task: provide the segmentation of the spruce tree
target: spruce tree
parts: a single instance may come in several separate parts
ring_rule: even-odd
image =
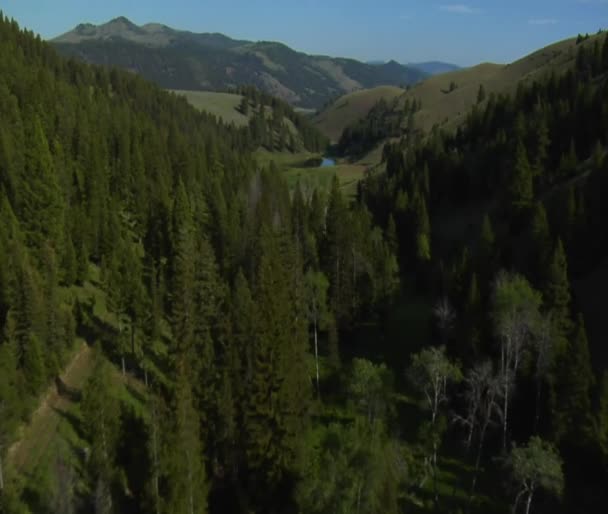
[[[200,434],[200,424],[198,414],[195,408],[191,387],[189,383],[191,374],[187,370],[188,366],[182,356],[177,366],[173,399],[172,418],[173,424],[168,445],[167,485],[168,489],[166,512],[178,514],[205,514],[207,510],[207,501],[208,489],[203,458],[204,454]]]
[[[530,270],[532,273],[533,283],[538,286],[542,285],[546,280],[551,248],[551,238],[546,211],[542,203],[536,202],[534,206],[529,231],[529,237],[530,239],[529,246],[531,250],[530,261]]]
[[[29,242],[37,248],[41,248],[43,240],[47,240],[56,245],[60,245],[63,232],[63,201],[47,138],[44,132],[41,121],[38,117],[34,117],[28,129],[28,137],[29,143],[26,148],[26,166],[25,171],[27,179],[22,182],[23,190],[21,194],[23,200],[22,217],[27,233]]]
[[[516,149],[514,165],[507,189],[510,207],[516,212],[518,212],[529,207],[534,198],[533,176],[526,149],[521,140],[517,145]]]
[[[116,462],[116,446],[119,433],[119,408],[117,400],[113,395],[109,386],[112,382],[111,370],[99,347],[94,350],[94,370],[83,391],[81,410],[82,410],[84,432],[91,446],[89,461],[92,489],[96,491],[95,503],[97,508],[102,507],[103,512],[111,512],[113,502],[110,490],[114,478]]]
[[[584,321],[582,315],[579,315],[576,325],[568,343],[567,352],[559,357],[555,388],[552,402],[555,438],[559,441],[566,439],[573,444],[584,444],[589,441],[592,434],[593,420],[591,410],[591,392],[595,381],[590,359],[589,349]]]
[[[544,303],[545,308],[550,315],[557,330],[557,334],[561,341],[569,335],[572,325],[570,311],[571,298],[567,259],[561,239],[558,239],[554,247],[553,252],[546,273],[546,277],[543,289]],[[563,348],[563,344],[558,345],[558,351]]]

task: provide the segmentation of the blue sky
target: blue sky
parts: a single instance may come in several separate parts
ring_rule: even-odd
[[[595,32],[600,28],[608,28],[608,0],[453,0],[282,0],[0,0],[0,9],[26,27],[48,38],[61,34],[81,22],[102,23],[122,14],[136,23],[160,22],[173,27],[198,32],[222,32],[232,37],[255,40],[277,40],[304,52],[357,58],[362,60],[393,59],[403,62],[430,60],[442,60],[469,66],[483,61],[510,62],[544,45],[584,32]]]

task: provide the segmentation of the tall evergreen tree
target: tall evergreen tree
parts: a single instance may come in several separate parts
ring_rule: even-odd
[[[509,183],[508,189],[509,203],[512,209],[518,212],[530,206],[534,198],[533,176],[526,149],[521,141],[516,145],[515,159],[513,168]]]
[[[550,314],[556,326],[558,337],[562,340],[568,336],[572,326],[570,311],[571,296],[570,291],[570,284],[568,276],[568,270],[567,259],[562,242],[559,238],[554,247],[553,254],[550,260],[543,289],[545,301],[545,307]]]
[[[207,510],[207,501],[208,489],[203,458],[203,448],[200,435],[200,425],[189,380],[190,374],[185,363],[181,359],[177,364],[176,380],[172,407],[173,424],[168,449],[167,481],[169,490],[166,505],[165,512],[179,514],[205,514]]]
[[[573,334],[568,343],[567,352],[559,357],[557,375],[553,401],[555,438],[559,441],[565,438],[575,444],[585,444],[592,435],[593,421],[591,411],[591,394],[595,379],[591,366],[589,349],[583,317],[579,315]]]

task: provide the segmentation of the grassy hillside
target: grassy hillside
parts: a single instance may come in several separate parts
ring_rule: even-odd
[[[558,74],[566,70],[574,64],[576,53],[576,38],[572,38],[548,46],[510,64],[504,65],[484,63],[477,66],[433,77],[413,87],[404,95],[403,99],[416,99],[422,101],[422,109],[416,116],[417,127],[427,132],[436,124],[449,128],[453,128],[463,121],[466,115],[477,101],[480,86],[484,87],[487,96],[492,93],[513,93],[520,82],[528,82],[541,78],[554,72]],[[595,36],[580,44],[587,46],[593,46]],[[450,93],[450,86],[453,82],[457,87]]]
[[[404,90],[400,88],[391,86],[381,86],[375,88],[358,91],[348,94],[340,98],[333,103],[325,110],[315,117],[315,123],[320,130],[334,142],[338,141],[344,129],[349,125],[366,116],[376,102],[382,99],[389,101],[404,94]]]
[[[527,82],[540,78],[553,72],[560,73],[572,66],[575,60],[577,44],[575,37],[548,46],[510,64],[505,65],[489,63],[483,63],[476,66],[431,77],[411,87],[400,96],[400,107],[408,100],[421,102],[422,107],[415,116],[416,127],[426,133],[435,125],[450,129],[455,127],[464,120],[466,115],[477,102],[480,85],[485,89],[486,98],[492,93],[513,93],[520,82]],[[397,88],[376,88],[366,91],[361,91],[341,97],[315,118],[318,127],[333,141],[338,140],[344,128],[366,116],[375,102],[382,98],[389,100],[397,96]],[[597,36],[592,36],[581,44],[591,48]]]
[[[237,126],[246,126],[249,121],[249,117],[239,112],[238,107],[242,100],[242,95],[227,93],[200,91],[187,91],[173,90],[174,93],[185,97],[189,103],[199,110],[207,112],[220,118],[227,123],[233,123]]]

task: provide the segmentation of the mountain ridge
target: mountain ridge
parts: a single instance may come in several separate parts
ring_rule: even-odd
[[[352,59],[320,55],[311,55],[295,50],[281,42],[237,40],[220,33],[197,33],[175,29],[159,23],[149,23],[139,26],[124,17],[117,17],[104,24],[98,25],[84,23],[49,41],[64,55],[80,58],[92,63],[120,67],[137,73],[167,89],[227,91],[243,85],[251,85],[300,107],[319,108],[335,97],[361,89],[383,85],[402,86],[416,83],[428,75],[393,61],[375,66]]]

